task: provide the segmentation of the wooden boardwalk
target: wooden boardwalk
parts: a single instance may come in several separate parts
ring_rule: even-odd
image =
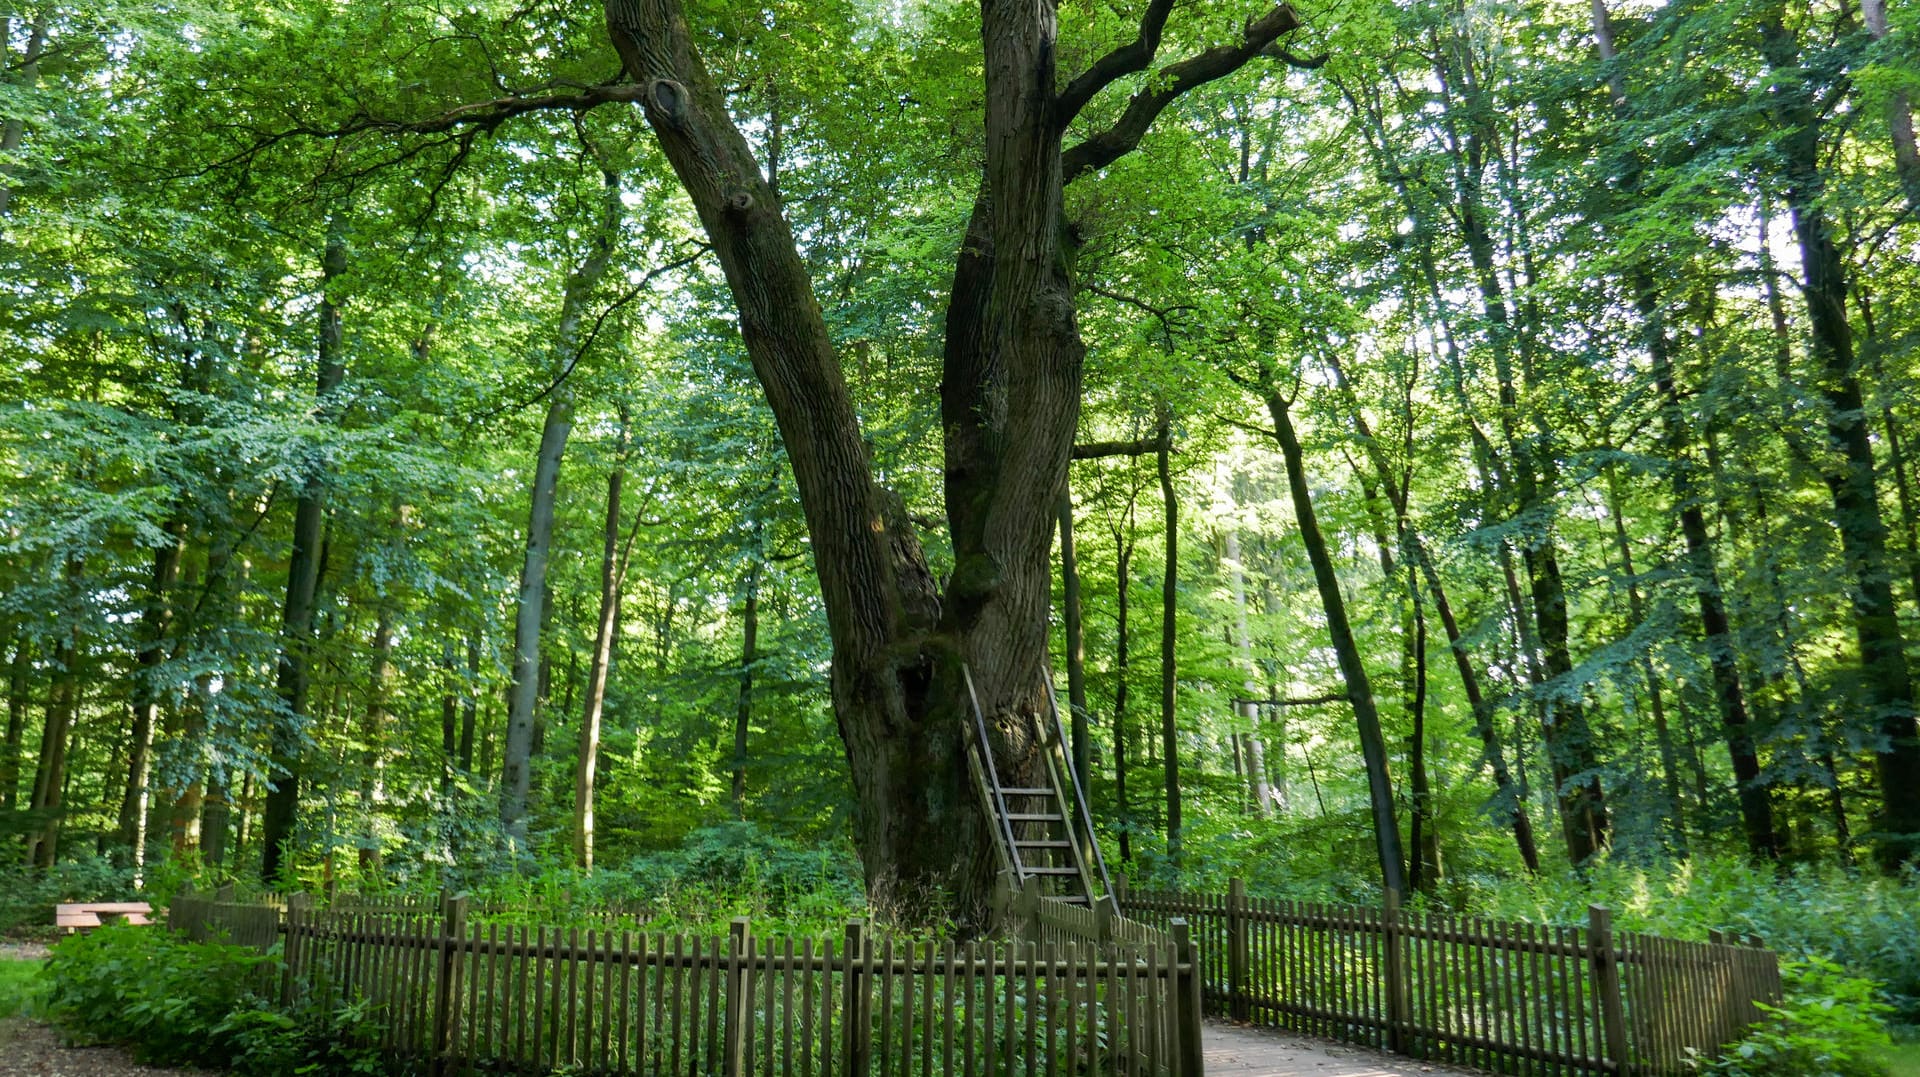
[[[1266,1029],[1208,1021],[1203,1032],[1206,1077],[1473,1077],[1478,1071],[1463,1070],[1415,1059]]]

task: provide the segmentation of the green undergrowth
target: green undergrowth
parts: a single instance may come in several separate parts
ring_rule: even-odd
[[[41,984],[40,973],[42,962],[35,960],[10,960],[0,957],[0,1022],[21,1016],[33,1010]]]
[[[378,1050],[357,1045],[374,1041],[373,1017],[365,1005],[285,1009],[262,993],[279,981],[280,957],[241,947],[190,942],[162,930],[114,925],[59,941],[41,973],[40,1009],[70,1043],[126,1046],[138,1060],[152,1065],[215,1067],[240,1077],[385,1075],[399,1073]]]

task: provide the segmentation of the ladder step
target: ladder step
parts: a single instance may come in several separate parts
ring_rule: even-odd
[[[1072,847],[1072,842],[1061,840],[1040,840],[1034,841],[1016,840],[1015,844],[1023,848],[1046,849],[1068,849]]]
[[[1039,822],[1043,821],[1064,822],[1063,817],[1058,814],[1048,813],[1009,813],[1004,817],[1011,822]]]
[[[1079,869],[1075,867],[1029,866],[1024,870],[1027,875],[1059,876],[1075,876],[1079,875]]]
[[[1003,795],[1018,796],[1053,796],[1054,790],[1050,787],[1039,788],[1025,787],[1008,787],[997,790]]]
[[[1089,904],[1087,897],[1083,894],[1070,894],[1072,895],[1053,896],[1052,899],[1066,904],[1085,905]]]

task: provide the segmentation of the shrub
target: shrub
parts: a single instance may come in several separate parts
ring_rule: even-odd
[[[1883,1023],[1889,1008],[1879,1000],[1874,982],[1848,976],[1834,963],[1817,958],[1790,964],[1784,971],[1788,994],[1782,1006],[1765,1008],[1769,1015],[1720,1058],[1702,1063],[1699,1070],[1714,1077],[1765,1077],[1790,1073],[1802,1077],[1883,1077],[1886,1071],[1879,1057],[1893,1046]]]
[[[224,1064],[232,1053],[232,1040],[222,1026],[233,1012],[259,1005],[252,991],[273,959],[243,947],[190,943],[158,929],[114,925],[66,938],[56,945],[45,967],[46,988],[44,1002],[46,1013],[71,1039],[82,1042],[116,1041],[127,1044],[141,1060],[161,1065]]]
[[[366,1077],[403,1072],[376,1047],[380,1031],[370,1006],[361,1000],[336,1007],[310,1000],[287,1011],[257,992],[278,982],[278,957],[242,947],[189,942],[160,929],[111,926],[61,941],[44,967],[44,1011],[75,1042],[113,1042],[128,1046],[139,1060],[158,1065],[197,1065],[228,1069],[237,1077]]]

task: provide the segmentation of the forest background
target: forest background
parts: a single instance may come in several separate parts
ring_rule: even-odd
[[[1553,919],[1605,899],[1632,925],[1749,930],[1872,978],[1909,1018],[1920,1011],[1920,760],[1910,668],[1920,645],[1920,505],[1912,444],[1920,172],[1908,98],[1920,88],[1913,12],[1853,3],[1333,3],[1296,6],[1298,27],[1239,68],[1182,90],[1135,146],[1067,187],[1063,250],[1088,353],[1070,488],[1030,492],[1059,516],[1051,656],[1108,857],[1135,879],[1209,887],[1238,874],[1258,893],[1374,900],[1402,829],[1406,887],[1442,906]],[[11,8],[0,97],[0,465],[0,660],[6,664],[0,807],[17,851],[5,904],[21,920],[61,895],[238,878],[292,886],[439,888],[650,902],[696,923],[746,902],[771,915],[829,919],[862,900],[848,755],[828,697],[829,633],[805,518],[713,251],[642,116],[594,4],[198,3]],[[983,155],[978,17],[967,4],[851,1],[739,7],[690,4],[694,35],[794,228],[880,483],[896,494],[938,577],[955,572],[941,511],[940,329]],[[1180,62],[1252,32],[1235,4],[1164,5],[1161,57],[1126,85],[1137,101],[1181,80]],[[1129,5],[1062,4],[1060,69],[1078,71],[1143,31]],[[1089,103],[1069,143],[1127,121],[1120,98]]]

